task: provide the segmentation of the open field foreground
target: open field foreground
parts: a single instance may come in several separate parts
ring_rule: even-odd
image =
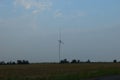
[[[37,64],[21,65],[0,65],[0,80],[89,80],[87,79],[93,80],[95,80],[91,78],[103,77],[104,76],[119,75],[120,73],[120,63],[83,63],[79,64]],[[100,79],[95,79],[98,80],[102,80],[102,78]]]

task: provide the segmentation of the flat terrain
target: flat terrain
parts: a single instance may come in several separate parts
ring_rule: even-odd
[[[120,75],[115,75],[113,76],[107,76],[95,78],[89,79],[87,80],[120,80]]]
[[[120,75],[120,63],[82,63],[80,64],[36,64],[20,65],[0,65],[0,80],[89,80],[87,79],[92,80],[105,80],[103,76],[109,76]],[[120,80],[120,79],[116,79],[119,80]],[[99,78],[100,77],[102,78]]]

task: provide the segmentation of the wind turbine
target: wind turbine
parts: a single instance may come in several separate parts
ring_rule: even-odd
[[[59,63],[61,59],[61,44],[65,44],[62,42],[61,35],[61,29],[59,29],[59,41],[58,39],[59,45]]]

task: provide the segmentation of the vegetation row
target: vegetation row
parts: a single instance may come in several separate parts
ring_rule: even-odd
[[[87,61],[82,61],[74,59],[71,61],[66,60],[68,59],[64,59],[60,61],[61,64],[68,63],[101,63],[99,62],[93,62],[88,59]],[[116,59],[112,61],[112,63],[120,63],[120,62],[118,62]],[[106,63],[105,61],[104,63]]]
[[[7,62],[3,61],[0,62],[0,65],[9,65],[22,64],[29,64],[29,61],[27,60],[18,60],[15,62],[16,61],[11,61]]]
[[[27,60],[18,60],[16,61],[11,61],[7,62],[3,61],[0,61],[0,65],[9,65],[22,64],[29,64],[31,63]],[[68,59],[64,59],[59,62],[61,64],[71,63],[69,64],[76,63],[74,64],[81,63],[101,63],[99,62],[93,62],[88,59],[87,61],[82,61],[74,59],[71,61],[66,60]],[[112,63],[120,63],[120,62],[118,62],[115,58],[115,61],[114,59]],[[106,63],[105,61],[104,63]],[[52,63],[52,62],[51,61],[51,63]]]

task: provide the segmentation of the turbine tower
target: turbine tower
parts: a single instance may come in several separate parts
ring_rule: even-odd
[[[59,63],[61,59],[61,44],[64,44],[61,39],[61,29],[59,27],[59,41],[58,39],[59,45]]]

